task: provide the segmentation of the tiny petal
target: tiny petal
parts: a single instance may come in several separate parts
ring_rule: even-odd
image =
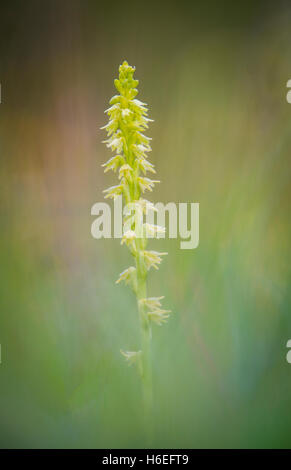
[[[161,327],[162,323],[165,323],[169,317],[170,310],[164,310],[158,309],[148,313],[148,317],[151,318],[149,319]]]
[[[148,237],[153,237],[159,234],[165,234],[166,230],[165,227],[160,226],[147,223],[146,223],[144,224],[143,224],[145,236]]]
[[[109,139],[110,140],[106,141],[105,142],[107,146],[107,147],[114,151],[115,149],[119,154],[122,150],[123,144],[123,139],[121,138],[114,138],[113,140]]]
[[[146,190],[152,191],[152,187],[153,188],[155,183],[159,183],[159,181],[157,180],[151,180],[150,178],[144,177],[138,177],[137,179],[140,187],[143,192]]]
[[[117,196],[121,194],[122,194],[124,186],[125,185],[122,184],[114,186],[108,188],[102,191],[105,193],[107,193],[105,196],[105,198],[113,198],[113,199]]]
[[[125,164],[123,165],[122,165],[119,171],[119,179],[125,177],[129,179],[130,179],[131,174],[133,170],[130,165],[126,164]]]
[[[147,270],[148,270],[152,267],[155,267],[153,268],[158,269],[158,265],[162,262],[162,256],[164,256],[168,254],[166,252],[148,251],[144,251],[144,258]]]
[[[145,175],[147,171],[154,173],[156,173],[155,168],[154,170],[154,165],[147,160],[143,157],[139,157],[141,158],[138,158],[138,163],[140,168]]]
[[[133,144],[132,147],[132,149],[136,157],[146,157],[146,152],[150,152],[151,151],[151,147],[148,145],[146,146],[142,144]]]
[[[126,351],[120,350],[121,353],[125,358],[129,364],[130,365],[134,364],[138,362],[142,351]]]
[[[141,299],[139,301],[140,304],[145,306],[151,310],[154,309],[158,308],[162,305],[161,304],[160,300],[164,299],[164,296],[159,296],[161,297],[152,297]]]
[[[124,109],[122,109],[121,113],[123,118],[128,116],[133,113],[132,112],[130,109],[126,108]]]
[[[117,155],[115,156],[110,158],[107,162],[102,165],[102,167],[105,167],[104,173],[105,173],[110,170],[112,170],[115,172],[120,164],[124,161],[123,157],[119,155]]]
[[[119,277],[116,282],[116,284],[121,283],[119,282],[124,281],[127,285],[132,279],[134,275],[135,277],[136,272],[136,268],[132,266],[122,271],[124,272],[120,273]]]
[[[118,110],[120,106],[118,103],[116,104],[115,104],[109,108],[104,111],[104,113],[110,113],[115,110]]]
[[[127,245],[134,241],[136,238],[136,233],[132,230],[127,230],[124,234],[121,241],[121,246],[124,243],[128,244]]]
[[[147,106],[147,104],[140,101],[141,100],[135,99],[132,101],[139,106]]]

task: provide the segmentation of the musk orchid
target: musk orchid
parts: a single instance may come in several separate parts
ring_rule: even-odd
[[[148,271],[152,268],[158,269],[163,257],[168,253],[147,250],[148,237],[153,238],[164,232],[166,228],[144,222],[144,217],[150,212],[156,210],[153,204],[142,196],[146,191],[151,192],[158,181],[148,177],[147,173],[156,174],[154,166],[148,159],[148,154],[151,150],[150,143],[150,138],[143,134],[152,120],[148,118],[147,105],[136,98],[138,92],[137,87],[139,82],[134,77],[135,68],[124,61],[119,68],[119,78],[114,81],[118,94],[110,100],[110,107],[105,111],[109,117],[109,123],[103,127],[107,132],[108,138],[103,142],[115,154],[103,166],[105,172],[112,170],[118,174],[118,184],[105,190],[105,198],[115,198],[122,195],[128,212],[123,217],[123,235],[120,243],[128,247],[133,258],[133,265],[123,271],[116,282],[124,282],[130,286],[136,295],[141,334],[141,345],[139,351],[121,351],[129,364],[136,364],[142,378],[145,413],[151,415],[153,398],[152,387],[151,342],[152,335],[151,331],[152,323],[161,325],[168,319],[169,311],[162,308],[161,302],[164,297],[147,297],[147,279]]]

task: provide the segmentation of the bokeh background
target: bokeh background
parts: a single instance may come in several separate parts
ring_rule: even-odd
[[[141,100],[149,104],[151,117],[155,120],[148,133],[153,139],[151,158],[162,182],[149,199],[155,201],[200,202],[200,246],[195,250],[180,251],[178,240],[157,240],[152,246],[170,253],[159,271],[149,275],[150,295],[166,295],[166,306],[174,312],[166,326],[154,328],[155,440],[154,447],[183,448],[210,447],[290,447],[291,365],[286,362],[287,342],[291,337],[290,293],[290,181],[291,105],[286,102],[287,82],[291,77],[290,46],[291,2],[246,1],[108,2],[68,0],[14,1],[0,3],[0,79],[3,93],[0,108],[1,221],[0,256],[0,338],[2,357],[0,368],[0,447],[88,447],[107,448],[144,446],[140,383],[134,369],[126,366],[119,350],[139,347],[139,331],[134,297],[127,288],[113,284],[120,271],[129,265],[129,253],[117,240],[94,240],[91,235],[91,205],[103,199],[102,190],[115,182],[114,175],[104,175],[100,165],[110,157],[99,128],[107,122],[103,112],[114,92],[113,80],[123,59],[136,66]]]

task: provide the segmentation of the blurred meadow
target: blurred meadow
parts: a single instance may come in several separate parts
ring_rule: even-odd
[[[178,240],[157,240],[151,246],[169,253],[158,272],[150,273],[150,295],[165,295],[166,305],[173,312],[167,325],[153,330],[155,411],[154,416],[155,437],[153,445],[158,448],[235,447],[291,447],[291,365],[286,362],[287,340],[291,338],[290,291],[290,195],[291,105],[286,102],[287,80],[291,78],[291,7],[289,2],[248,1],[110,2],[68,0],[12,1],[0,5],[0,78],[2,95],[0,108],[1,224],[0,253],[0,340],[2,357],[0,367],[0,447],[134,448],[144,446],[140,384],[135,369],[127,366],[119,349],[133,350],[139,346],[139,327],[134,296],[127,287],[114,285],[119,273],[130,264],[130,254],[116,239],[96,240],[91,237],[91,205],[103,199],[102,190],[116,182],[116,175],[103,174],[101,166],[111,155],[104,145],[105,110],[114,91],[113,80],[123,59],[136,66],[136,76],[140,81],[138,98],[148,103],[153,122],[147,134],[153,138],[151,158],[161,183],[148,198],[154,202],[200,202],[200,244],[196,250],[181,250]]]

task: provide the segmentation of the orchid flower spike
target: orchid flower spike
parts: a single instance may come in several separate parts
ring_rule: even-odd
[[[137,87],[139,82],[134,77],[135,68],[124,61],[119,68],[119,78],[113,82],[118,93],[110,101],[110,107],[104,112],[109,116],[109,121],[103,128],[107,133],[107,139],[103,142],[115,154],[103,165],[105,173],[111,170],[118,175],[118,184],[105,190],[105,198],[114,198],[121,195],[128,208],[135,214],[124,216],[124,231],[121,243],[128,247],[134,259],[135,265],[124,270],[120,275],[116,283],[123,281],[131,287],[136,294],[141,330],[141,348],[136,352],[132,351],[122,352],[129,364],[137,364],[142,376],[143,383],[145,412],[150,413],[152,406],[151,338],[151,327],[152,323],[160,325],[168,319],[169,311],[161,308],[161,301],[164,297],[147,297],[147,291],[146,282],[148,270],[152,267],[158,269],[163,257],[168,253],[146,250],[148,239],[164,233],[166,228],[144,222],[142,218],[155,209],[153,203],[143,198],[143,192],[152,192],[157,181],[149,178],[146,173],[156,174],[154,166],[148,159],[148,154],[151,150],[150,143],[151,139],[144,134],[152,120],[148,118],[148,112],[147,105],[136,98],[138,92]]]

